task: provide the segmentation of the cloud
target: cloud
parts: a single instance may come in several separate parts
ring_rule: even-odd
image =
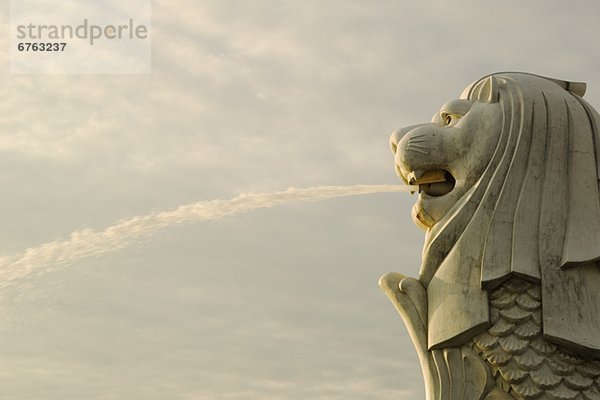
[[[397,182],[387,142],[389,131],[428,120],[439,105],[458,95],[469,82],[495,70],[522,70],[589,82],[588,101],[600,105],[598,76],[594,75],[600,57],[591,38],[598,37],[597,3],[576,6],[556,1],[487,3],[466,1],[379,2],[375,5],[358,1],[204,1],[153,1],[153,71],[151,75],[87,76],[8,75],[5,63],[0,63],[4,76],[0,91],[0,183],[3,188],[0,240],[5,258],[29,248],[37,266],[44,260],[76,260],[73,268],[58,268],[50,274],[33,274],[3,289],[1,338],[3,342],[0,382],[5,398],[257,399],[418,398],[424,396],[417,359],[400,320],[375,285],[379,275],[392,270],[417,275],[422,234],[409,221],[410,199],[373,195],[278,207],[200,224],[162,227],[161,212],[202,199],[229,198],[241,192],[268,192],[282,187]],[[114,220],[124,222],[109,232],[90,227],[110,227]],[[0,47],[0,59],[7,61],[9,47]],[[21,271],[17,268],[0,270],[4,275]],[[86,259],[86,251],[103,256]],[[37,243],[49,243],[45,254]],[[131,221],[129,215],[151,216]],[[191,208],[176,215],[193,215]]]
[[[376,285],[377,277],[391,266],[390,256],[404,253],[393,238],[390,224],[384,229],[390,240],[374,243],[384,219],[396,217],[388,212],[397,197],[381,194],[310,203],[292,204],[203,224],[187,224],[158,232],[143,243],[133,243],[125,254],[106,254],[102,257],[80,261],[73,267],[37,277],[30,277],[3,290],[3,304],[11,307],[3,313],[3,337],[14,338],[10,347],[3,349],[1,358],[19,366],[7,369],[2,383],[8,393],[30,398],[74,398],[84,392],[90,400],[109,393],[116,398],[256,398],[257,393],[275,398],[298,399],[317,397],[337,399],[334,388],[352,380],[372,382],[368,387],[381,387],[369,398],[378,398],[407,378],[397,376],[402,366],[417,362],[414,352],[402,355],[408,339],[394,311]],[[378,210],[372,218],[373,226],[359,224],[350,217],[369,205]],[[266,381],[287,383],[288,390],[259,383]],[[412,368],[412,381],[420,385],[419,368]],[[413,388],[405,387],[406,392],[418,397]],[[402,263],[417,265],[400,255]],[[347,235],[354,241],[339,241]],[[365,398],[362,390],[354,398]],[[93,383],[85,383],[91,374]]]

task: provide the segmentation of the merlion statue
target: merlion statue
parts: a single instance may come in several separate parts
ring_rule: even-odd
[[[417,279],[394,273],[383,275],[380,284],[403,318],[419,355],[429,400],[514,399],[600,399],[600,116],[583,98],[585,83],[568,82],[524,73],[490,74],[468,86],[459,98],[443,105],[430,122],[400,129],[392,134],[391,145],[397,173],[406,184],[418,186],[418,197],[412,211],[413,221],[426,231],[421,268]]]

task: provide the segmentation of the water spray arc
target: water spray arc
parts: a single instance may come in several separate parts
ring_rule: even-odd
[[[45,270],[50,270],[62,267],[87,258],[99,256],[117,251],[126,247],[132,240],[146,237],[166,227],[187,222],[215,220],[227,216],[257,209],[268,208],[285,203],[302,202],[311,202],[339,197],[390,192],[408,192],[416,190],[414,186],[394,185],[354,185],[352,186],[323,186],[304,188],[289,188],[282,191],[242,194],[227,200],[219,200],[203,201],[180,206],[174,209],[130,218],[118,222],[102,230],[84,229],[71,233],[67,239],[48,242],[38,246],[29,248],[20,254],[0,258],[0,287],[4,287],[31,274]]]

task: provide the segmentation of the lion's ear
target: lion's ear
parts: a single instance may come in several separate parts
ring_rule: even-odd
[[[478,92],[476,97],[481,101],[492,103],[498,102],[499,98],[498,93],[498,83],[497,79],[493,76],[489,76],[479,85]]]

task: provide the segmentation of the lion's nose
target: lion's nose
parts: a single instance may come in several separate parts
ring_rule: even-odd
[[[397,151],[398,146],[402,138],[409,132],[413,129],[417,127],[423,125],[421,124],[417,124],[419,125],[414,125],[407,127],[401,128],[393,132],[390,137],[390,147],[393,154],[395,155]]]

